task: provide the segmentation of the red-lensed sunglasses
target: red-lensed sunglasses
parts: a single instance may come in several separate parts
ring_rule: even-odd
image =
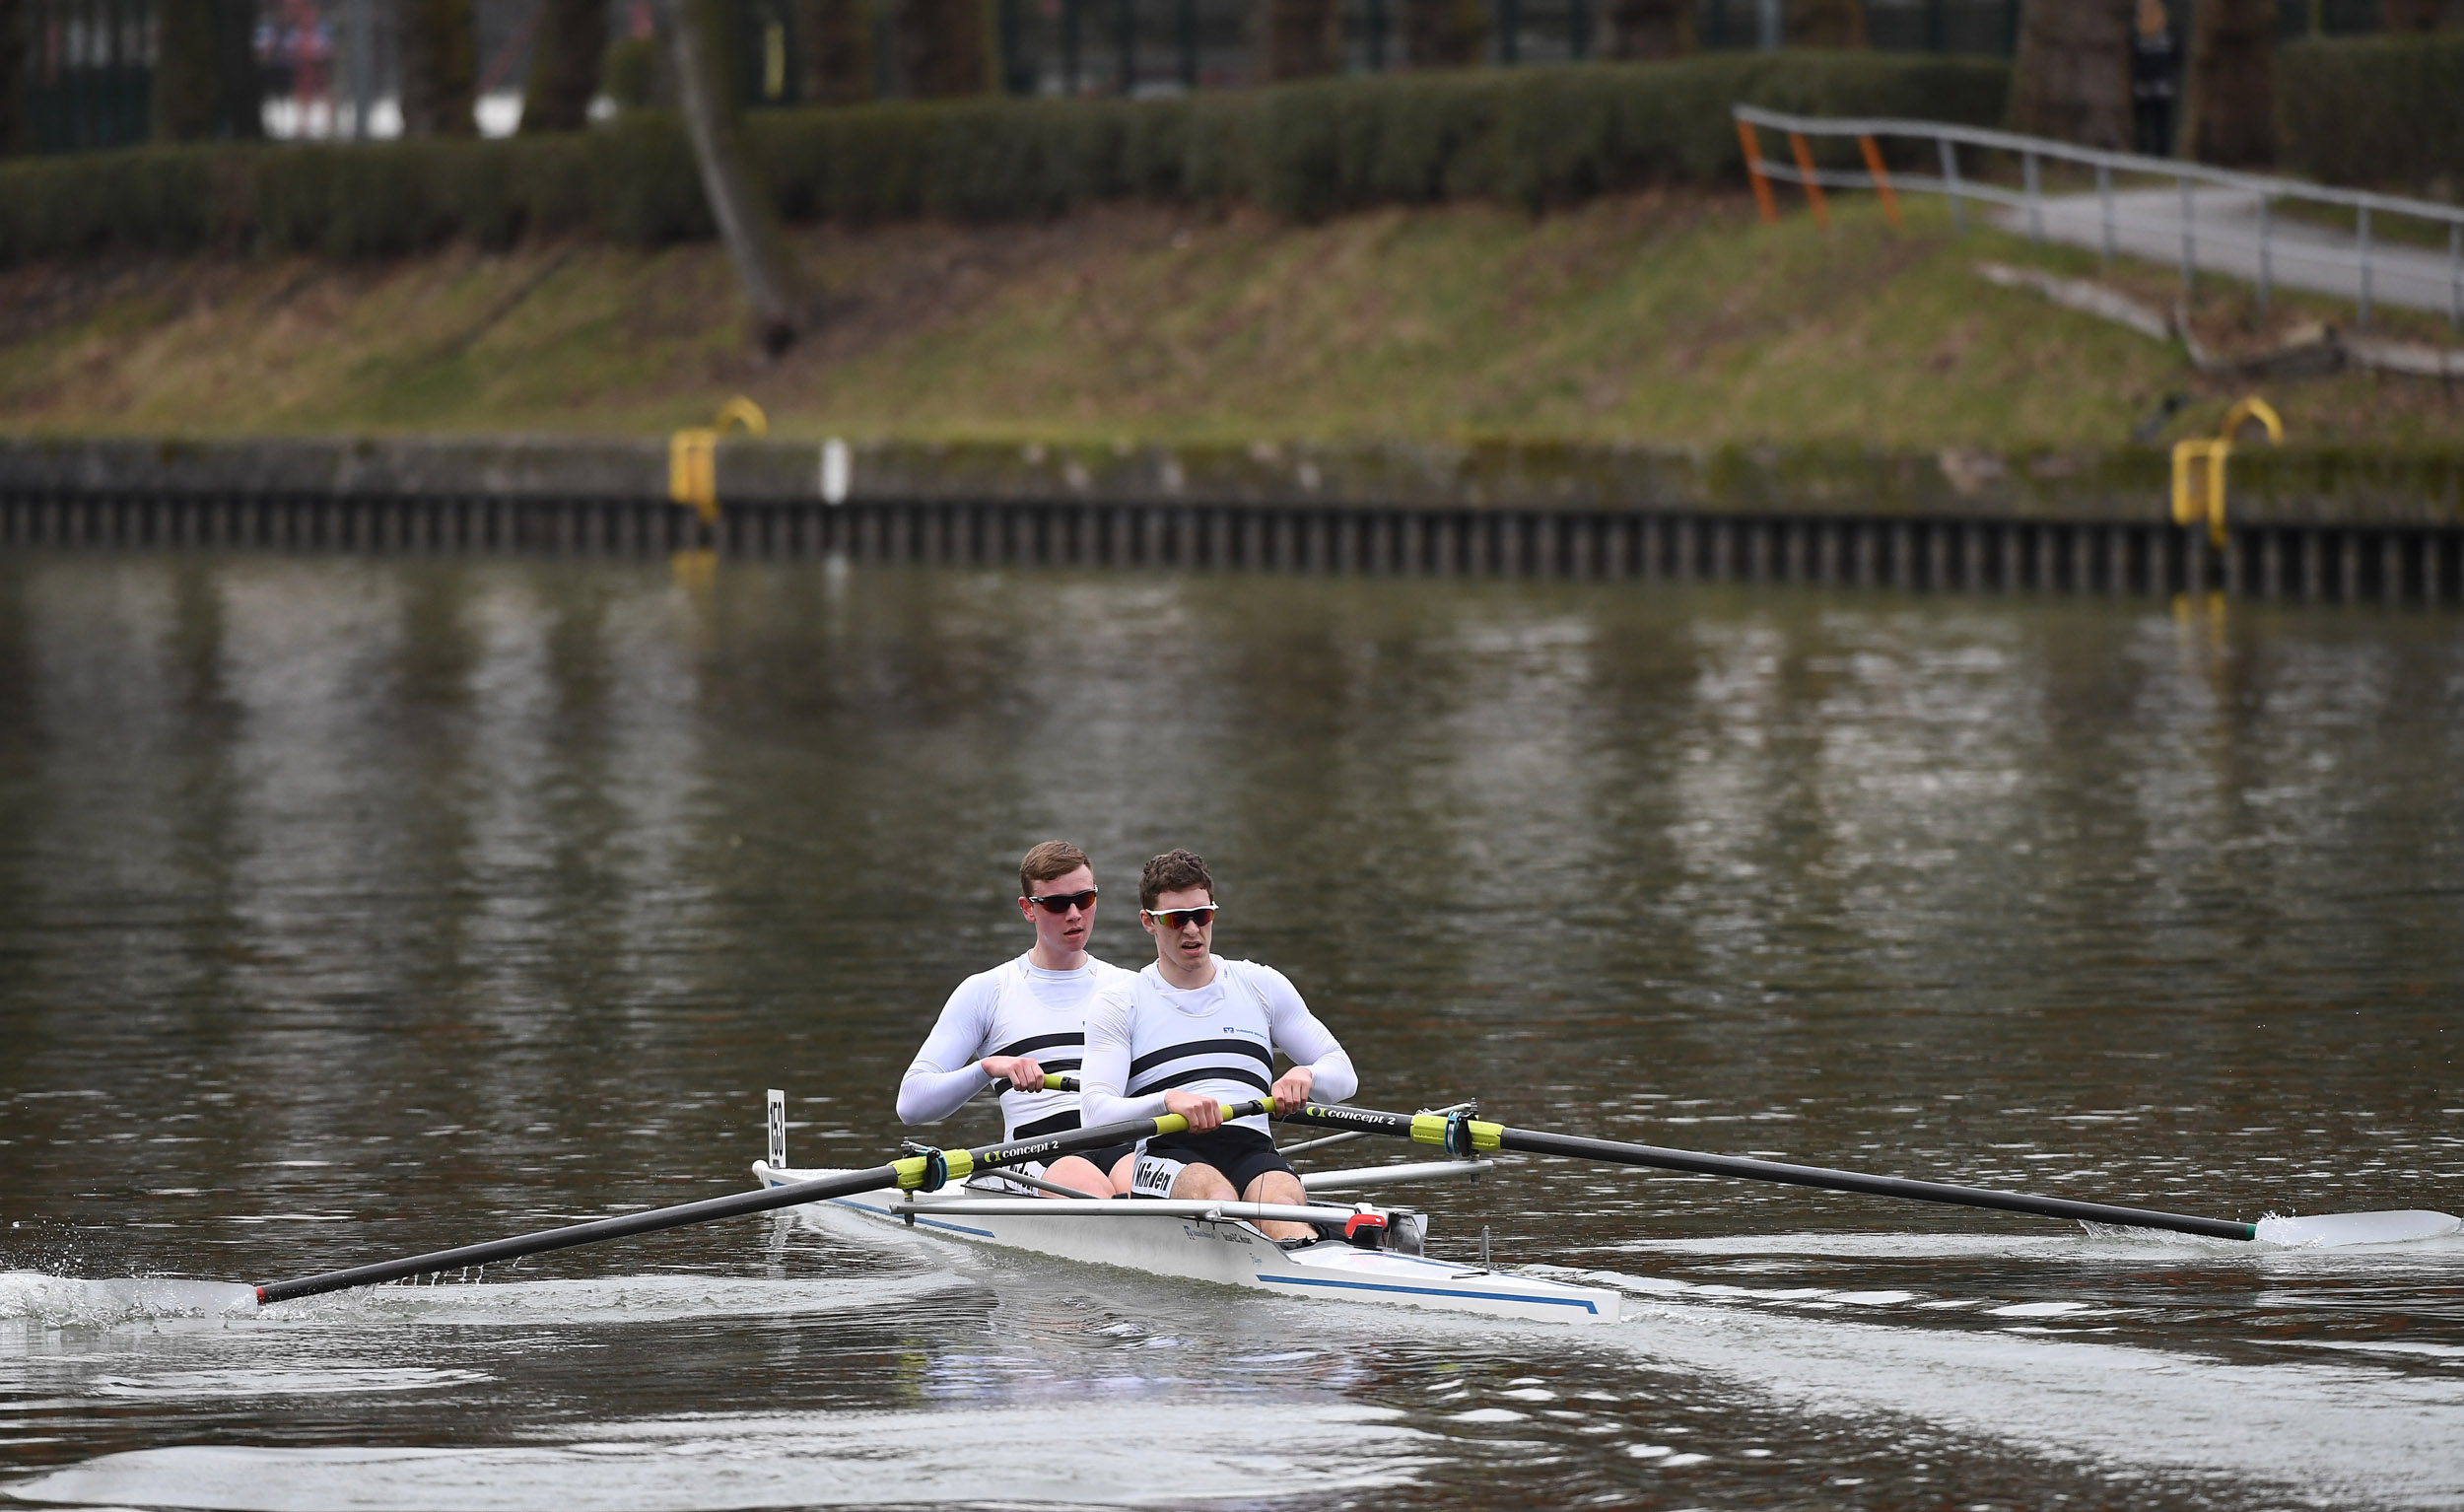
[[[1177,930],[1193,924],[1202,928],[1209,926],[1219,909],[1219,905],[1209,905],[1165,911],[1141,910],[1143,914],[1163,928]]]
[[[1064,915],[1072,906],[1084,912],[1095,907],[1098,895],[1097,889],[1091,888],[1072,893],[1052,895],[1028,895],[1024,901],[1056,916]]]

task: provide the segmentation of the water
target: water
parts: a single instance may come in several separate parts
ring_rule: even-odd
[[[1540,1265],[1625,1290],[1628,1321],[1584,1333],[1289,1301],[754,1218],[492,1269],[479,1284],[387,1288],[229,1315],[226,1287],[748,1186],[765,1086],[787,1088],[798,1162],[869,1163],[893,1144],[892,1083],[951,985],[1023,946],[1003,873],[1051,833],[1087,845],[1108,890],[1098,952],[1134,964],[1133,865],[1178,843],[1215,862],[1224,949],[1283,966],[1354,1051],[1372,1107],[1481,1099],[1506,1122],[2227,1215],[2464,1205],[2464,1095],[2454,1071],[2464,972],[2464,625],[2442,616],[1609,586],[720,567],[49,556],[0,562],[0,1491],[43,1504],[258,1508],[716,1508],[871,1504],[1356,1506],[2420,1506],[2464,1502],[2464,1241],[2316,1253],[2091,1234],[2036,1220],[1621,1170],[1517,1163],[1502,1182],[1423,1191],[1435,1253]],[[975,1109],[941,1136],[992,1137]]]

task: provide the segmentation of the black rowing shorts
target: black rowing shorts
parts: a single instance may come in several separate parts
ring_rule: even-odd
[[[1076,1151],[1072,1154],[1093,1164],[1099,1172],[1109,1178],[1115,1165],[1126,1156],[1131,1155],[1137,1149],[1134,1143],[1122,1143],[1090,1150]],[[1043,1170],[1047,1174],[1054,1161],[1071,1157],[1063,1154],[1042,1164]]]
[[[1137,1168],[1138,1178],[1130,1195],[1136,1197],[1166,1198],[1180,1165],[1204,1164],[1222,1174],[1239,1197],[1245,1200],[1253,1180],[1273,1170],[1292,1174],[1292,1168],[1276,1149],[1270,1136],[1246,1127],[1229,1125],[1201,1133],[1186,1132],[1147,1139]]]

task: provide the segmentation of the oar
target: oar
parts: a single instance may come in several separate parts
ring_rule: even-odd
[[[2436,1237],[2457,1231],[2461,1221],[2446,1213],[2414,1211],[2338,1214],[2309,1218],[2268,1217],[2252,1223],[2095,1203],[1515,1129],[1450,1112],[1409,1115],[1312,1103],[1292,1115],[1276,1115],[1283,1122],[1395,1135],[1441,1147],[1458,1156],[1508,1150],[1744,1179],[2226,1239],[2299,1245],[2386,1243]]]
[[[975,1173],[1185,1131],[1188,1123],[1176,1114],[1150,1120],[1132,1120],[1011,1142],[953,1151],[923,1150],[877,1167],[377,1263],[256,1286],[257,1302],[267,1304],[526,1256],[889,1188],[929,1191]],[[1271,1103],[1256,1100],[1223,1108],[1225,1122],[1268,1111]]]

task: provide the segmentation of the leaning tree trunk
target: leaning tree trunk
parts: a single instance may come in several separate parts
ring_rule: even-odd
[[[1335,0],[1260,0],[1261,72],[1266,82],[1278,82],[1331,74],[1339,70],[1340,60]]]
[[[588,106],[598,88],[607,45],[605,0],[538,0],[540,20],[524,96],[520,126],[521,133],[579,130],[586,124]]]
[[[2133,0],[2026,0],[2013,87],[2012,129],[2101,149],[2126,150],[2131,146],[2130,50]]]
[[[2260,165],[2273,159],[2272,37],[2276,7],[2273,0],[2196,0],[2188,74],[2188,156],[2222,166]]]
[[[1609,27],[1608,55],[1613,58],[1633,60],[1676,58],[1693,50],[1692,5],[1686,0],[1608,0],[1607,11]]]
[[[796,17],[800,39],[801,94],[806,103],[837,105],[868,103],[876,97],[871,11],[867,0],[797,0]]]
[[[942,99],[981,95],[992,90],[994,53],[989,8],[980,0],[899,0],[899,27],[902,58],[909,92],[918,98]]]
[[[656,14],[673,65],[680,114],[694,153],[704,191],[748,306],[753,339],[762,351],[775,356],[790,347],[800,334],[808,312],[785,235],[747,152],[724,72],[726,61],[713,44],[713,0],[656,0]]]
[[[406,136],[469,136],[475,132],[475,37],[472,0],[397,0],[403,75],[401,108]]]
[[[1413,69],[1459,68],[1477,65],[1487,31],[1487,16],[1479,0],[1404,0],[1403,13],[1405,53]]]
[[[1785,40],[1790,47],[1838,48],[1864,48],[1869,44],[1863,0],[1788,0],[1785,13]]]

